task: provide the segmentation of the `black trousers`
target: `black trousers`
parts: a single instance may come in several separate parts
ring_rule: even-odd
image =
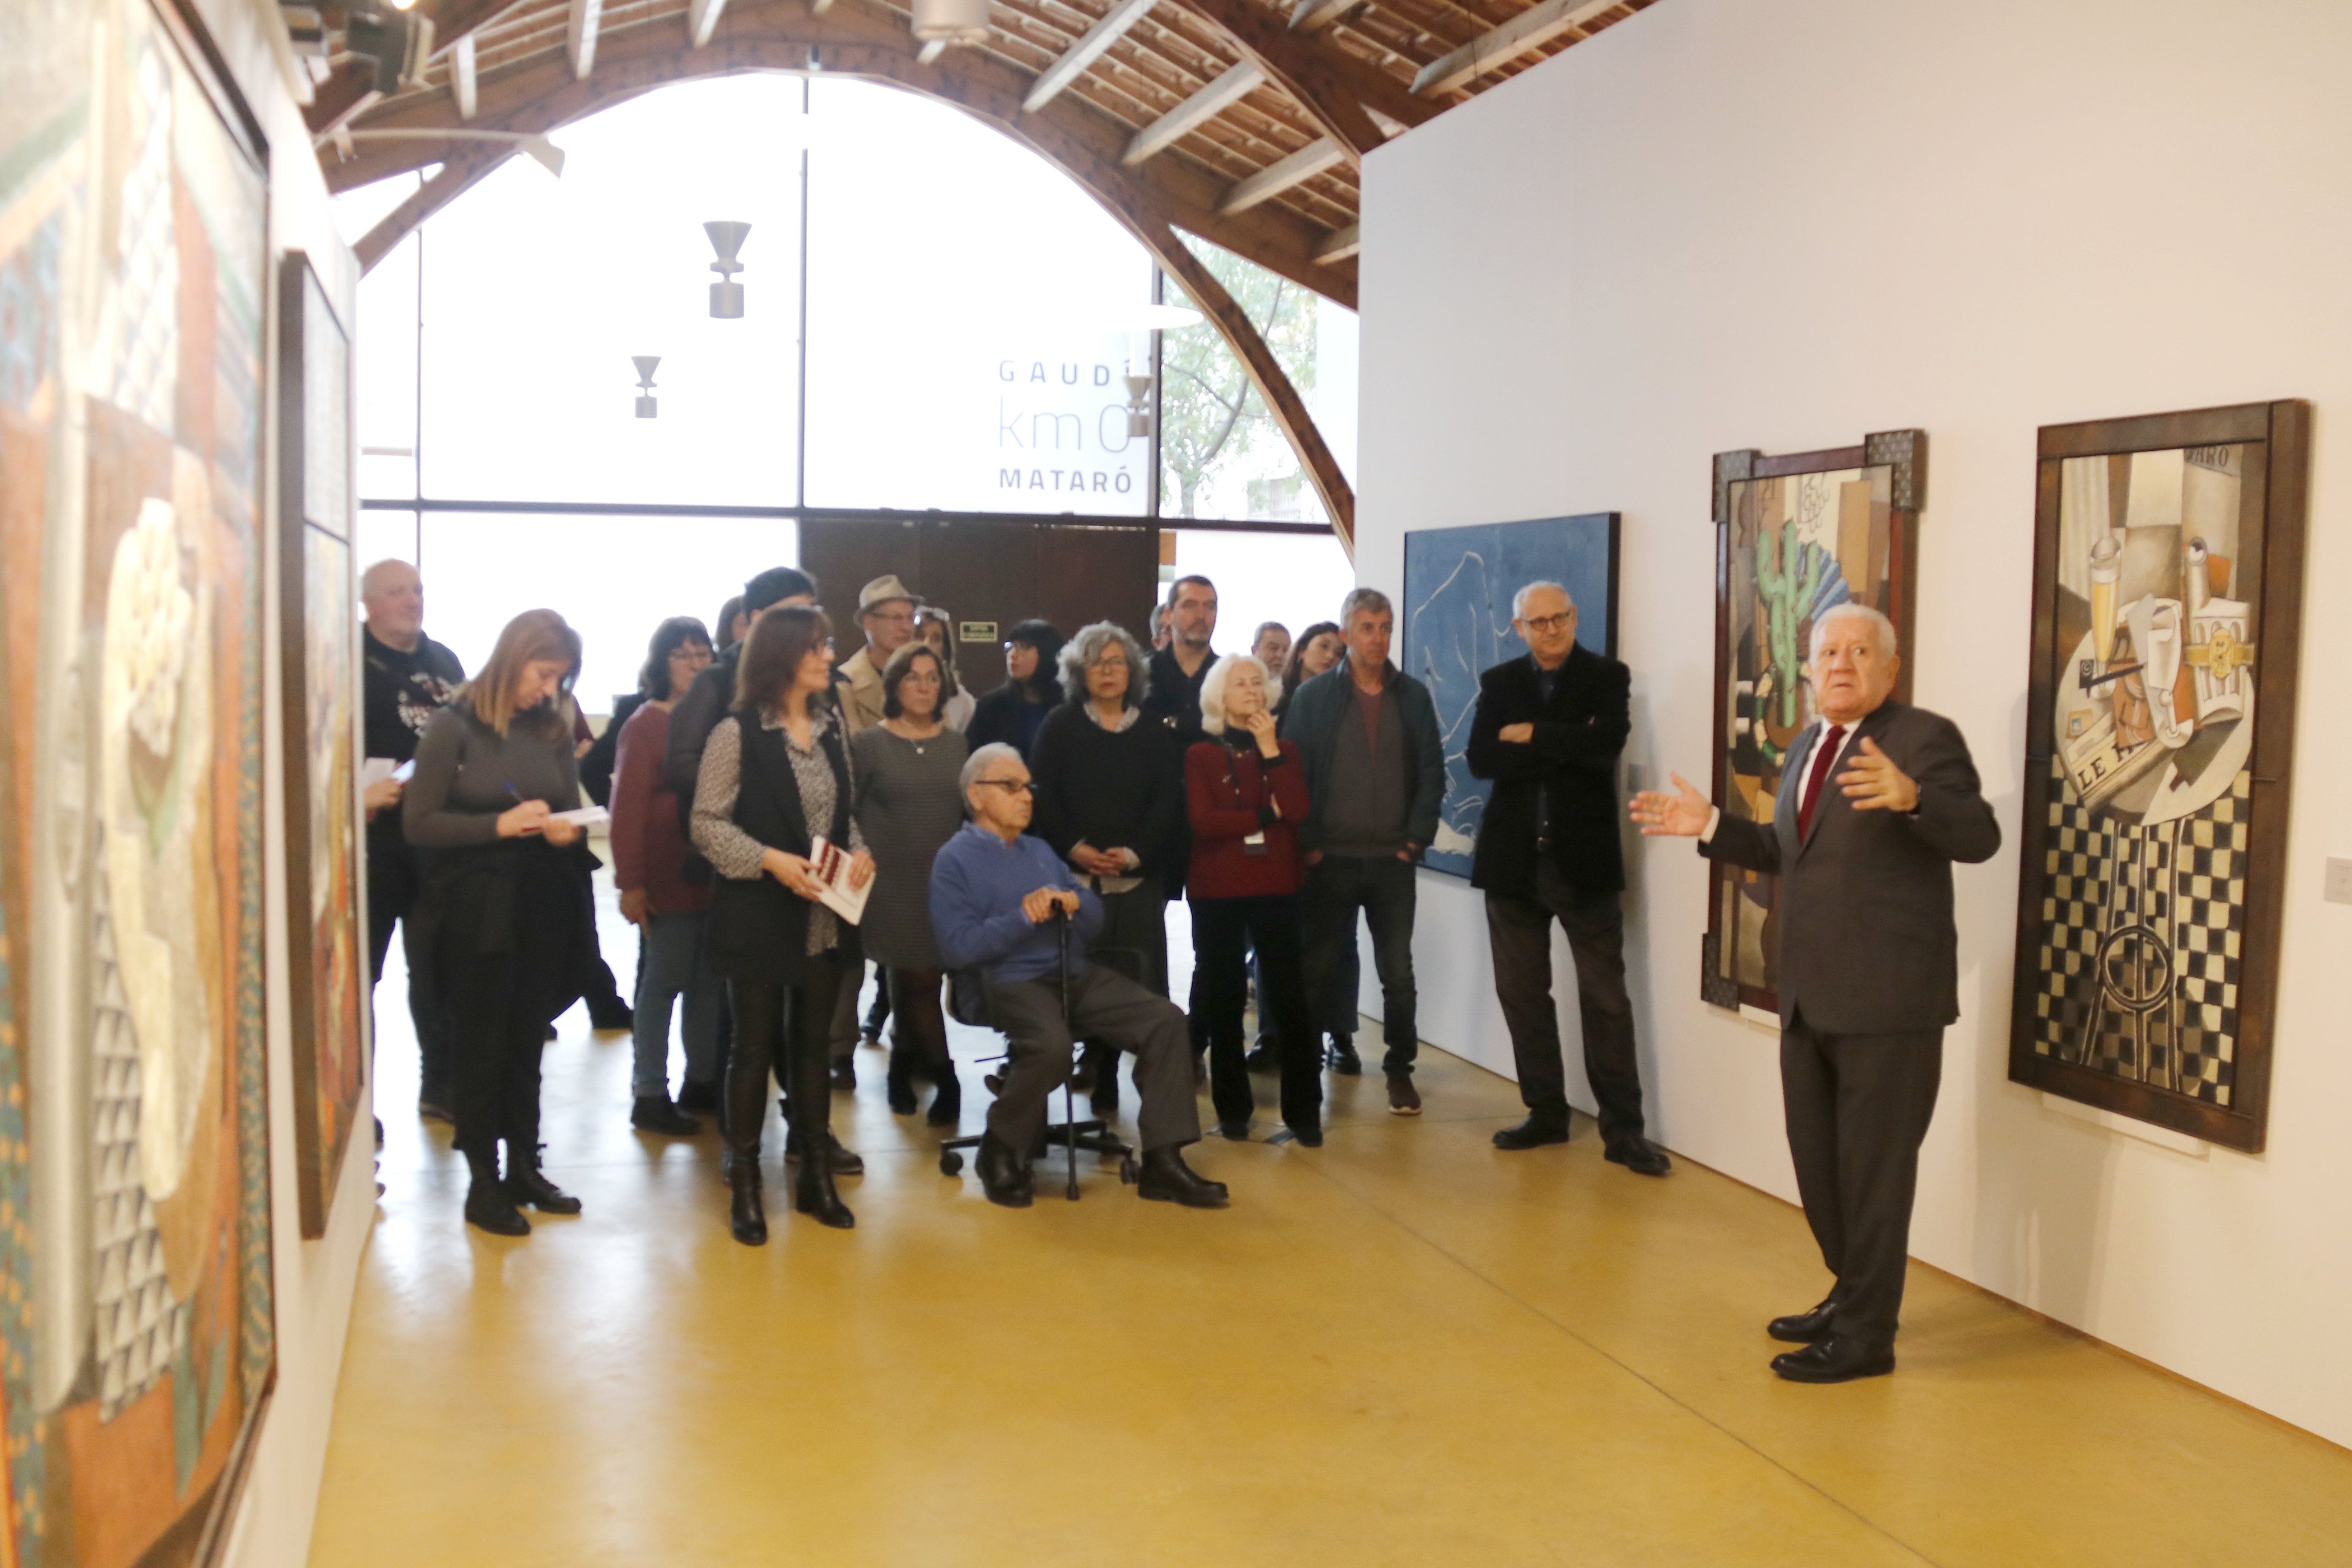
[[[494,1156],[499,1141],[507,1142],[510,1161],[535,1165],[539,1142],[541,1071],[549,1009],[532,997],[542,993],[522,980],[528,960],[510,952],[492,955],[444,955],[454,1039],[455,1146],[467,1155]]]
[[[941,1003],[942,970],[892,967],[884,969],[885,984],[879,989],[877,1006],[886,1002],[898,1019],[892,1037],[893,1062],[904,1059],[942,1084],[952,1080],[954,1071]]]
[[[861,971],[830,952],[806,959],[799,983],[789,986],[765,981],[733,980],[729,983],[736,1032],[726,1074],[725,1142],[739,1159],[758,1159],[766,1111],[766,1083],[772,1072],[785,1089],[793,1132],[805,1160],[827,1145],[831,1101],[829,1037],[839,994]]]
[[[1299,903],[1296,896],[1191,900],[1197,976],[1196,995],[1208,1029],[1212,1096],[1220,1122],[1248,1121],[1255,1102],[1244,1058],[1248,947],[1255,943],[1261,969],[1260,1010],[1272,1015],[1281,1054],[1280,1102],[1283,1122],[1294,1128],[1320,1127],[1321,1087],[1319,1037],[1312,1028],[1304,980]]]
[[[1410,1074],[1417,1053],[1417,996],[1411,948],[1418,890],[1413,863],[1393,858],[1327,855],[1309,869],[1302,899],[1306,933],[1306,980],[1309,996],[1325,997],[1338,983],[1344,952],[1355,947],[1358,914],[1360,910],[1373,938],[1375,965],[1383,993],[1384,1072]]]
[[[1895,1336],[1906,1279],[1908,1231],[1916,1186],[1918,1151],[1930,1123],[1940,1081],[1942,1030],[1863,1035],[1827,1035],[1814,1031],[1799,1015],[1782,1030],[1781,1068],[1787,1131],[1803,1207],[1827,1267],[1836,1276],[1834,1332],[1868,1344],[1890,1344]]]
[[[1049,1096],[1071,1076],[1074,1037],[1100,1038],[1137,1056],[1134,1076],[1140,1101],[1138,1118],[1139,1141],[1145,1151],[1197,1142],[1202,1132],[1193,1089],[1186,1016],[1171,1001],[1098,964],[1089,963],[1069,982],[1069,1010],[1065,1017],[1061,984],[1055,977],[990,984],[987,1002],[994,1025],[1007,1037],[1012,1056],[987,1121],[990,1132],[1024,1156],[1034,1146],[1046,1123]]]
[[[1603,1142],[1612,1144],[1643,1135],[1644,1118],[1632,1012],[1624,978],[1622,918],[1618,894],[1588,895],[1573,888],[1551,865],[1539,865],[1534,896],[1486,892],[1486,910],[1497,996],[1511,1037],[1522,1100],[1533,1115],[1566,1125],[1569,1116],[1562,1048],[1552,990],[1550,925],[1556,918],[1567,935],[1576,970],[1585,1068],[1596,1100]]]
[[[440,994],[430,933],[423,934],[413,916],[422,887],[415,856],[403,845],[382,847],[371,844],[368,863],[369,981],[371,1003],[396,924],[400,926],[408,980],[408,1004],[420,1051],[420,1092],[424,1098],[447,1097],[454,1092],[454,1047],[449,1018]]]

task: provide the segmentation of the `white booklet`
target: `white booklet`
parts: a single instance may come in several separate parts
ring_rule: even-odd
[[[853,889],[849,883],[853,853],[820,836],[814,840],[810,860],[812,872],[823,887],[819,900],[852,925],[859,923],[875,881],[870,876],[863,887]]]
[[[573,824],[584,829],[607,824],[611,821],[608,811],[604,807],[592,805],[587,806],[550,814],[550,820],[560,820]]]

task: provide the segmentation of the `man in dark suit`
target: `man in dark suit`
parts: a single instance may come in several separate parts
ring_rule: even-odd
[[[1677,774],[1677,794],[1642,793],[1632,809],[1645,834],[1698,837],[1704,856],[1780,876],[1778,978],[1782,1026],[1781,1063],[1787,1131],[1804,1211],[1837,1283],[1817,1308],[1771,1321],[1771,1335],[1807,1348],[1775,1357],[1772,1369],[1794,1382],[1833,1383],[1892,1372],[1919,1147],[1930,1121],[1940,1078],[1942,1030],[1958,1016],[1951,863],[1982,863],[1998,850],[2001,836],[1960,732],[1948,719],[1890,699],[1898,665],[1895,627],[1877,611],[1848,602],[1813,622],[1810,673],[1818,717],[1791,745],[1770,826],[1726,816]]]
[[[1628,668],[1576,644],[1577,607],[1562,584],[1547,581],[1528,584],[1515,595],[1513,627],[1531,651],[1484,672],[1465,752],[1472,774],[1495,782],[1476,837],[1471,884],[1483,889],[1497,995],[1509,1027],[1527,1120],[1493,1136],[1496,1147],[1514,1151],[1568,1142],[1570,1123],[1552,984],[1549,929],[1555,918],[1566,932],[1576,966],[1586,1074],[1598,1104],[1605,1157],[1643,1175],[1663,1176],[1672,1168],[1667,1156],[1643,1137],[1643,1097],[1622,960],[1623,933],[1619,895],[1624,885],[1615,786],[1615,765],[1630,730]]]

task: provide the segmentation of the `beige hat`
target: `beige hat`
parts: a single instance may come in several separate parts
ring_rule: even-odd
[[[870,581],[860,590],[858,608],[861,615],[881,603],[893,600],[905,600],[912,605],[921,603],[919,596],[908,590],[895,574],[889,574]]]

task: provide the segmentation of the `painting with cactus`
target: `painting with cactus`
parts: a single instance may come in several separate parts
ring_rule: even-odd
[[[1925,438],[1918,431],[1873,435],[1858,447],[1774,458],[1747,450],[1717,455],[1716,480],[1718,604],[1715,797],[1728,815],[1771,820],[1784,757],[1814,716],[1806,669],[1814,620],[1837,605],[1855,601],[1881,610],[1895,622],[1908,654],[1909,564],[1924,469]],[[1778,1015],[1773,957],[1778,892],[1774,878],[1715,862],[1703,965],[1703,994],[1717,1005]],[[1908,695],[1908,658],[1897,695]]]

